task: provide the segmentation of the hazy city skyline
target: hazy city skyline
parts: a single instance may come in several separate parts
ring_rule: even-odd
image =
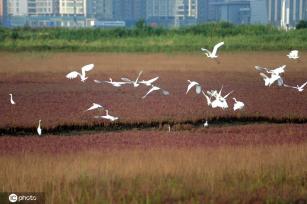
[[[295,26],[299,21],[307,18],[307,0],[0,0],[0,14],[2,24],[9,27],[12,26],[53,27],[89,27],[93,26],[102,27],[133,26],[138,20],[143,19],[149,24],[169,27],[173,27],[193,25],[200,23],[225,21],[236,24],[271,24],[276,26],[280,26],[283,17],[288,26]],[[283,11],[282,2],[285,1],[285,8]]]

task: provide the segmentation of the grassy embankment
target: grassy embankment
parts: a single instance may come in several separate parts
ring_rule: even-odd
[[[212,47],[216,42],[224,40],[226,44],[223,49],[228,51],[271,50],[271,51],[296,49],[305,50],[307,47],[307,29],[294,30],[287,32],[279,30],[270,26],[252,25],[241,25],[237,26],[226,23],[220,23],[218,24],[207,24],[184,28],[174,29],[153,28],[148,26],[140,26],[136,28],[127,29],[123,28],[111,29],[64,29],[60,28],[52,29],[32,29],[28,28],[10,29],[0,28],[0,50],[5,51],[66,51],[97,52],[195,52],[199,51],[201,47]]]
[[[307,199],[307,192],[306,188],[307,180],[306,164],[307,152],[306,144],[300,145],[254,146],[247,147],[239,146],[234,147],[179,149],[152,149],[118,150],[102,152],[82,152],[75,154],[35,154],[0,156],[0,181],[2,191],[42,191],[46,193],[47,203],[179,203],[298,203]]]

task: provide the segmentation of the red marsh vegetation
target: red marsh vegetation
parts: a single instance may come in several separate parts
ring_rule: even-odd
[[[243,126],[232,126],[220,128],[219,127],[204,129],[200,129],[189,131],[175,131],[171,132],[163,131],[130,131],[103,133],[97,133],[67,136],[52,136],[48,135],[41,137],[36,136],[18,137],[4,136],[0,138],[0,154],[4,155],[8,154],[33,153],[50,153],[75,152],[93,150],[108,151],[114,149],[129,149],[140,148],[145,149],[166,147],[173,148],[201,148],[216,147],[228,145],[235,146],[245,146],[254,145],[258,146],[267,145],[298,144],[307,142],[307,135],[306,133],[307,125],[247,125]]]
[[[135,122],[166,121],[177,121],[207,119],[214,117],[257,117],[297,119],[306,119],[307,113],[307,95],[288,88],[270,87],[264,87],[264,83],[255,69],[255,65],[276,67],[283,64],[288,64],[285,76],[286,83],[295,85],[306,81],[307,73],[304,61],[298,62],[289,61],[282,53],[236,53],[232,54],[228,53],[221,54],[221,64],[209,61],[200,54],[175,54],[171,55],[157,54],[80,54],[76,53],[44,54],[34,54],[24,53],[16,54],[0,53],[0,70],[1,74],[0,81],[0,115],[0,128],[15,127],[35,127],[40,118],[43,122],[43,127],[50,128],[65,124],[91,124],[98,121],[93,119],[94,115],[105,114],[97,112],[84,112],[93,102],[100,103],[110,110],[110,114],[118,116],[123,123]],[[142,101],[141,97],[148,91],[147,87],[134,88],[130,86],[119,88],[115,88],[107,84],[95,84],[92,79],[106,80],[110,77],[117,81],[122,77],[135,78],[139,70],[145,70],[141,79],[148,79],[159,76],[160,80],[155,84],[171,92],[170,96],[163,96],[158,93],[154,93]],[[235,90],[228,100],[230,108],[226,111],[211,109],[206,104],[205,98],[201,95],[197,95],[192,91],[186,96],[187,79],[199,81],[205,90],[220,89],[224,84],[223,93]],[[69,80],[64,77],[69,71],[78,70],[87,63],[95,63],[95,69],[89,73],[89,78],[84,84],[78,80]],[[235,112],[231,110],[233,103],[232,96],[246,103],[245,111]],[[15,106],[10,106],[8,93],[14,93]]]

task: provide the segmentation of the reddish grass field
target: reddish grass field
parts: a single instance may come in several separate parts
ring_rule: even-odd
[[[100,103],[110,110],[110,114],[119,117],[121,123],[160,121],[178,121],[208,119],[215,117],[263,117],[279,119],[307,119],[306,92],[299,93],[293,89],[274,87],[264,87],[264,83],[255,69],[255,65],[276,67],[283,64],[288,65],[285,76],[286,83],[294,85],[304,83],[307,78],[306,64],[303,60],[299,63],[288,60],[284,53],[277,53],[236,53],[232,54],[228,53],[221,55],[221,64],[209,61],[200,54],[185,55],[181,54],[172,55],[154,54],[80,54],[76,53],[70,54],[16,54],[0,53],[0,70],[1,74],[0,81],[0,115],[0,128],[15,127],[36,127],[40,118],[44,128],[51,128],[59,125],[107,123],[93,118],[98,112],[84,112],[93,102]],[[117,81],[122,77],[135,78],[140,70],[145,70],[141,79],[149,79],[156,76],[161,76],[156,84],[171,92],[171,96],[163,96],[157,92],[148,96],[144,101],[140,98],[148,91],[147,87],[134,88],[130,86],[121,88],[115,88],[107,84],[94,84],[93,79],[106,80],[110,77]],[[206,105],[205,98],[201,95],[197,95],[192,91],[186,96],[187,79],[199,81],[205,90],[218,89],[224,84],[224,94],[234,90],[228,101],[230,109],[224,111],[210,108]],[[69,80],[64,77],[69,71],[80,70],[80,67],[89,63],[95,63],[95,69],[89,73],[89,78],[84,84],[78,80]],[[246,110],[236,113],[231,110],[233,103],[232,96],[246,103]],[[17,106],[10,106],[8,93],[12,92]],[[304,52],[301,59],[307,56]]]
[[[39,153],[59,153],[96,151],[105,151],[142,148],[140,149],[173,148],[182,148],[186,149],[231,146],[261,146],[272,145],[299,144],[307,142],[307,133],[306,135],[307,124],[302,125],[248,125],[242,126],[218,127],[206,129],[200,129],[189,131],[176,131],[172,132],[162,131],[130,131],[102,133],[83,134],[79,136],[54,136],[46,135],[41,138],[36,136],[18,137],[0,137],[0,154],[16,154]]]

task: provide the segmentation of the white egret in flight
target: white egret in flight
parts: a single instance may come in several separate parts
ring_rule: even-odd
[[[285,72],[286,65],[283,65],[279,67],[274,69],[263,68],[259,66],[255,66],[255,68],[259,71],[265,72],[264,71],[270,74],[273,74],[280,75],[280,74]]]
[[[260,73],[260,75],[263,79],[265,82],[265,86],[271,86],[276,80],[278,84],[278,86],[282,86],[284,82],[283,81],[282,77],[279,75],[285,72],[286,65],[283,65],[275,69],[273,69],[263,68],[259,66],[255,66],[255,67],[258,71],[265,72],[271,74],[271,77],[269,77],[265,74],[264,73]]]
[[[97,109],[103,109],[103,106],[99,105],[101,104],[93,103],[91,107],[84,111],[89,111]]]
[[[135,81],[133,81],[127,78],[121,78],[123,81],[127,82],[132,83],[134,87],[138,87],[140,84],[138,82],[139,78],[141,75],[143,71],[140,71],[138,76]]]
[[[104,81],[94,80],[95,83],[108,83],[115,87],[121,87],[123,85],[128,84],[128,82],[116,82],[111,79],[113,78],[109,78],[109,81]]]
[[[195,81],[186,80],[190,83],[189,84],[187,88],[186,95],[192,87],[196,86],[196,93],[199,94],[201,93],[201,89],[202,89],[199,83]]]
[[[212,108],[216,108],[219,107],[223,109],[227,109],[228,107],[227,100],[226,100],[227,98],[233,91],[230,92],[223,97],[221,94],[221,92],[223,88],[223,85],[221,89],[218,93],[216,90],[208,91],[207,92],[209,96],[210,94],[210,98],[205,94],[203,93],[207,100],[207,102],[210,107],[210,104]],[[215,100],[211,100],[211,97],[215,97]]]
[[[206,91],[208,92],[206,93],[212,97],[218,98],[221,97],[221,93],[223,88],[223,84],[219,92],[217,92],[217,90]]]
[[[202,92],[205,97],[207,101],[208,106],[210,106],[212,102],[211,99],[212,96],[210,97],[207,96],[203,90]]]
[[[240,101],[237,101],[236,98],[233,98],[233,99],[235,102],[233,109],[234,111],[243,109],[244,107],[244,103]]]
[[[276,80],[279,86],[282,86],[283,84],[283,80],[280,76],[275,74],[271,74],[271,77],[269,77],[263,73],[260,73],[260,75],[263,79],[265,83],[265,86],[271,86]]]
[[[161,90],[163,95],[169,95],[169,92],[165,90],[164,90],[159,87],[152,85],[152,88],[141,98],[143,99],[147,97],[147,95],[148,95],[153,92],[156,91]]]
[[[299,59],[299,54],[298,56],[299,51],[297,50],[291,50],[293,51],[289,51],[291,52],[287,55],[289,59],[295,59],[293,60]]]
[[[143,84],[147,86],[151,86],[153,82],[154,82],[159,79],[159,77],[155,77],[155,78],[145,81],[146,80],[139,81],[140,84]]]
[[[219,107],[223,109],[227,109],[228,108],[228,104],[226,98],[227,100],[227,97],[234,91],[232,91],[230,92],[223,97],[224,96],[220,96],[214,101],[213,101],[212,106],[215,104],[213,104],[215,101],[219,101],[217,103],[217,107]]]
[[[298,84],[295,88],[295,86],[292,86],[284,84],[285,87],[288,87],[296,89],[300,92],[303,92],[304,88],[307,84],[307,82],[306,82],[300,86]]]
[[[220,47],[224,45],[224,42],[219,42],[221,43],[216,44],[214,47],[212,52],[204,48],[201,48],[202,51],[205,52],[205,53],[208,58],[213,58],[211,59],[218,58],[217,52]]]
[[[94,64],[90,64],[83,66],[81,69],[81,73],[77,72],[78,71],[73,71],[67,74],[66,77],[66,78],[70,79],[74,79],[78,77],[79,76],[82,82],[86,82],[84,81],[89,77],[86,77],[86,72],[90,71],[94,68]]]
[[[108,110],[104,110],[106,111],[106,115],[102,116],[95,116],[94,118],[100,119],[98,118],[100,118],[109,120],[113,122],[114,121],[119,119],[120,118],[109,115]]]
[[[41,120],[39,120],[39,123],[37,128],[37,132],[40,137],[42,134],[41,124]]]
[[[13,101],[13,97],[12,93],[8,94],[10,95],[10,102],[13,106],[14,105],[16,104],[14,100]]]

